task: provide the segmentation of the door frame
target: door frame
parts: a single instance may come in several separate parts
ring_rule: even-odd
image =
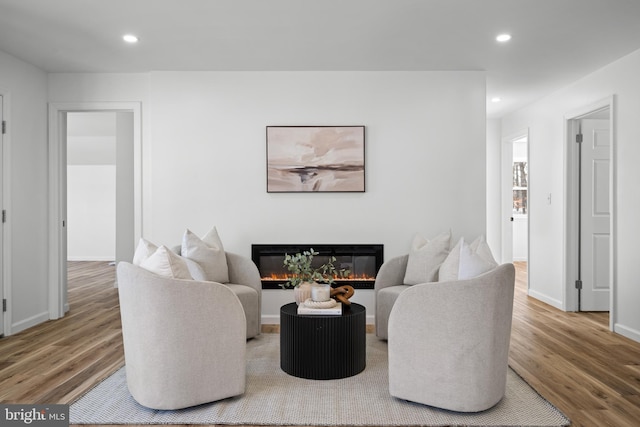
[[[609,185],[610,197],[609,201],[610,217],[609,272],[610,289],[609,318],[609,329],[612,330],[615,323],[615,300],[617,272],[615,268],[617,256],[615,252],[617,236],[616,210],[617,202],[616,168],[615,111],[615,95],[608,97],[570,112],[564,116],[565,135],[565,189],[566,193],[565,204],[565,258],[564,262],[565,280],[564,300],[563,309],[567,311],[578,311],[578,290],[575,286],[575,282],[578,276],[579,260],[579,248],[578,243],[579,233],[578,216],[580,211],[579,202],[580,181],[578,175],[578,148],[575,140],[580,120],[600,110],[609,109],[610,137],[610,156]]]
[[[10,103],[10,94],[0,90],[0,123],[4,120],[7,124],[6,133],[0,136],[0,161],[2,165],[2,172],[0,178],[0,210],[7,210],[6,222],[1,225],[0,236],[1,251],[0,268],[0,299],[6,299],[7,303],[6,312],[1,312],[2,308],[0,308],[0,336],[9,336],[12,332],[12,315],[11,296],[12,292],[11,273],[11,230],[10,201],[10,184],[11,160],[10,150],[11,146],[10,141],[11,130],[10,111],[9,107]]]
[[[513,262],[513,225],[509,219],[512,215],[513,201],[513,192],[512,188],[513,178],[513,142],[519,139],[527,138],[527,161],[529,166],[528,187],[527,242],[527,263],[529,266],[530,260],[530,243],[531,191],[530,178],[531,174],[530,159],[530,132],[528,127],[502,137],[501,154],[501,207],[500,211],[502,219],[501,236],[502,234],[501,248],[502,246],[501,255],[502,262]],[[527,284],[529,284],[529,271],[531,270],[528,266],[527,271]]]
[[[49,302],[49,313],[50,319],[56,319],[64,316],[65,312],[69,309],[67,300],[66,259],[66,207],[63,202],[66,198],[66,113],[75,112],[132,112],[134,121],[134,237],[136,241],[142,236],[142,163],[141,102],[93,102],[81,103],[48,103],[49,125],[48,141],[49,147]]]

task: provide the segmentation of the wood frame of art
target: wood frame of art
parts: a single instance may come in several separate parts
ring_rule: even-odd
[[[365,126],[266,126],[267,193],[289,192],[365,192]]]

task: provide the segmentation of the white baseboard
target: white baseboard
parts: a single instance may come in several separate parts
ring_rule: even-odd
[[[560,310],[565,311],[563,308],[562,302],[556,299],[548,297],[547,295],[537,292],[534,290],[529,290],[528,295],[539,300],[548,304]]]
[[[115,257],[111,256],[68,256],[67,259],[69,261],[96,261],[113,262]]]
[[[265,325],[279,325],[280,323],[280,316],[278,315],[262,315],[261,320],[262,324]]]
[[[618,323],[614,324],[614,332],[615,332],[628,338],[637,342],[640,342],[640,331],[638,331],[632,328],[631,328]]]
[[[15,334],[44,322],[50,320],[48,312],[45,312],[35,315],[11,325],[11,335]]]

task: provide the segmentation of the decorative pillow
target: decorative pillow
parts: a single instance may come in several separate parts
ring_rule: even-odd
[[[144,260],[154,253],[159,248],[154,244],[143,238],[140,238],[139,242],[135,251],[132,262],[135,265],[139,266],[143,260]]]
[[[404,285],[412,285],[421,283],[437,281],[439,267],[446,258],[450,248],[451,230],[437,236],[431,240],[427,240],[417,234],[414,239],[409,253],[406,271],[404,281]]]
[[[163,245],[158,248],[155,252],[141,262],[140,267],[152,272],[161,276],[177,279],[187,279],[192,280],[187,264],[182,258]]]
[[[193,279],[197,281],[208,281],[203,269],[198,263],[188,258],[182,257],[181,259],[186,262],[189,272]]]
[[[486,261],[491,264],[495,267],[499,265],[494,258],[490,248],[485,239],[485,235],[481,235],[473,241],[470,245],[471,250]]]
[[[208,281],[213,281],[223,283],[229,283],[228,269],[225,252],[217,231],[216,227],[214,227],[201,239],[189,230],[185,231],[182,242],[181,255],[196,262],[202,267],[205,276]]]
[[[470,245],[465,242],[463,237],[458,242],[448,255],[440,268],[439,277],[439,282],[469,279],[491,270],[497,266],[489,248],[484,239],[477,239]]]

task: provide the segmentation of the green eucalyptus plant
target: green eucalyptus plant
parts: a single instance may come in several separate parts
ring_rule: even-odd
[[[280,285],[284,290],[288,287],[294,287],[304,282],[320,282],[332,284],[336,277],[343,278],[347,277],[351,271],[347,269],[343,269],[337,270],[333,263],[337,260],[334,256],[330,256],[327,262],[316,268],[312,266],[313,257],[320,254],[310,247],[310,250],[292,255],[286,254],[284,260],[283,264],[291,274],[286,283]]]

